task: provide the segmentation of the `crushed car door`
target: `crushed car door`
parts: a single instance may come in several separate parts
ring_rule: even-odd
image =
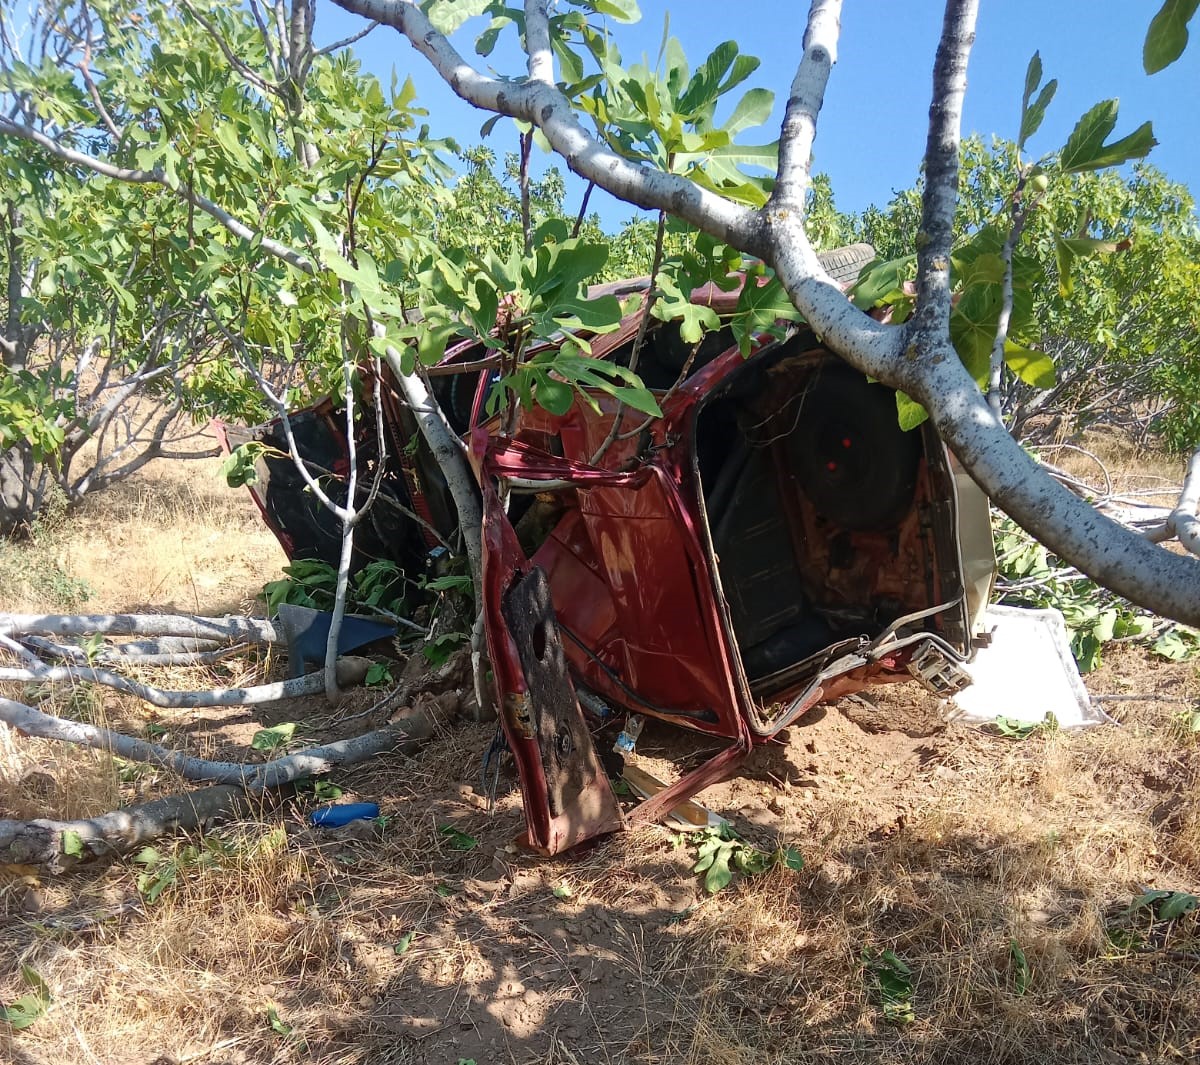
[[[477,430],[472,449],[480,465],[484,507],[483,615],[501,706],[502,726],[519,768],[531,846],[553,853],[620,826],[623,820],[577,701],[569,666],[581,674],[591,659],[565,649],[562,630],[568,627],[574,640],[588,639],[575,629],[589,630],[582,615],[595,606],[584,592],[561,604],[550,601],[554,581],[570,588],[569,564],[552,552],[526,556],[497,493],[498,478],[506,477],[579,493],[604,492],[608,502],[576,520],[600,522],[593,535],[606,545],[597,554],[597,580],[621,605],[607,607],[606,630],[628,654],[585,680],[629,708],[734,738],[736,752],[750,749],[732,680],[729,652],[716,610],[702,554],[689,518],[664,471],[647,465],[630,472],[615,472],[564,459],[518,441],[492,438]],[[706,662],[711,696],[704,707],[686,706],[677,711],[639,694],[612,666],[622,664],[647,683],[646,663],[667,661],[676,654]],[[725,752],[654,799],[653,812],[662,812],[729,772],[740,759]],[[694,701],[697,678],[687,688],[679,678],[677,696]],[[669,605],[662,598],[665,584],[672,588]]]

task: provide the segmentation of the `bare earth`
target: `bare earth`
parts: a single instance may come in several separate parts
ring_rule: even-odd
[[[31,965],[50,985],[52,1008],[24,1033],[0,1025],[0,1060],[18,1063],[347,1062],[639,1062],[1192,1062],[1200,1059],[1200,944],[1193,914],[1172,921],[1128,906],[1148,887],[1200,893],[1200,744],[1186,717],[1200,697],[1196,662],[1169,663],[1131,645],[1112,648],[1088,687],[1145,699],[1105,704],[1120,723],[1078,734],[1040,732],[1023,741],[944,722],[937,703],[913,685],[895,686],[819,709],[701,800],[764,850],[789,842],[805,856],[803,872],[776,868],[708,896],[695,872],[695,838],[663,828],[613,837],[566,859],[536,859],[511,847],[522,823],[516,780],[506,768],[489,813],[479,767],[494,726],[453,727],[411,759],[381,759],[335,777],[348,798],[380,802],[387,820],[328,831],[306,826],[311,791],[206,838],[161,842],[158,866],[124,860],[55,879],[15,866],[0,871],[0,1003],[27,993],[19,969]],[[283,559],[245,499],[191,473],[157,473],[144,493],[136,485],[72,518],[52,558],[95,591],[84,609],[241,610]],[[381,725],[389,712],[366,713],[380,693],[355,692],[333,711],[322,701],[245,710],[156,711],[112,691],[50,694],[50,706],[206,754],[261,758],[248,741],[263,724],[300,721],[295,747]],[[178,788],[175,780],[94,754],[30,741],[0,732],[0,816],[83,815]],[[710,741],[651,722],[638,744],[642,765],[665,780],[714,753]],[[893,1024],[865,959],[890,949],[911,968],[911,1022]],[[176,687],[229,682],[231,675],[193,671],[157,679]],[[239,663],[237,680],[280,673],[275,663]],[[175,872],[153,902],[147,897],[164,868]]]

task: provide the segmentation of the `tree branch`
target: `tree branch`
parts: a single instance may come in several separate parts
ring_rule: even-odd
[[[921,228],[917,238],[917,307],[913,319],[914,340],[920,345],[936,344],[941,348],[949,346],[950,284],[950,255],[958,190],[959,152],[962,107],[966,86],[967,63],[974,40],[978,0],[948,0],[934,67],[929,129],[924,161]]]
[[[525,0],[525,44],[528,60],[527,65],[528,81],[532,83],[536,82],[551,87],[555,85],[549,23],[549,0]]]
[[[0,133],[33,143],[61,161],[113,179],[135,184],[157,184],[207,214],[234,235],[248,242],[257,240],[262,250],[308,274],[314,272],[314,264],[307,256],[283,244],[252,229],[214,202],[171,180],[164,171],[157,169],[148,171],[118,167],[87,153],[68,148],[37,130],[0,115]]]
[[[216,785],[187,793],[153,800],[91,818],[68,821],[41,819],[22,821],[0,819],[0,862],[44,866],[52,872],[60,872],[84,861],[131,851],[143,844],[178,830],[188,831],[213,822],[250,813],[256,805],[243,788],[230,785]],[[82,853],[73,856],[65,853],[67,839],[81,843]]]
[[[1002,411],[1001,383],[1004,364],[1004,357],[1013,308],[1014,296],[1013,263],[1014,255],[1026,222],[1027,208],[1023,198],[1027,174],[1022,169],[1012,196],[1011,209],[1011,225],[1001,253],[1004,269],[1002,288],[1002,300],[997,323],[997,330],[990,357],[987,397],[988,403],[997,417],[1001,417]]]
[[[248,706],[324,692],[323,674],[315,673],[285,681],[245,687],[196,691],[168,691],[123,676],[103,668],[70,665],[22,669],[10,667],[0,668],[0,681],[33,682],[58,682],[89,681],[131,694],[157,707],[175,709],[226,706]],[[362,659],[339,659],[338,680],[342,684],[360,683],[365,676],[367,667]]]
[[[481,556],[482,513],[478,486],[462,453],[461,444],[423,379],[417,374],[404,374],[401,353],[389,345],[385,350],[385,359],[420,430],[446,480],[458,514],[461,536],[471,572],[476,609],[483,604]],[[382,337],[386,332],[376,324],[375,335]]]
[[[1170,526],[1182,545],[1193,555],[1200,555],[1200,520],[1197,516],[1197,510],[1200,503],[1200,450],[1196,450],[1189,460],[1184,482],[1178,501],[1168,520]]]
[[[19,635],[28,634],[70,636],[87,636],[95,633],[119,636],[161,636],[218,641],[236,640],[257,643],[282,642],[282,637],[270,620],[233,616],[216,618],[182,615],[45,615],[0,613],[0,632]]]
[[[803,55],[793,81],[781,129],[778,172],[771,202],[772,208],[796,212],[803,218],[806,212],[813,143],[826,87],[836,56],[836,47],[840,32],[841,0],[815,0],[811,8],[803,43]]]
[[[757,256],[765,252],[761,222],[757,212],[701,188],[688,179],[629,162],[587,133],[574,114],[569,102],[557,88],[539,81],[521,84],[485,76],[469,64],[411,0],[335,0],[341,8],[396,28],[428,60],[456,94],[474,106],[535,124],[572,171],[640,208],[669,211],[714,236]]]
[[[360,736],[312,748],[256,765],[211,761],[190,756],[178,751],[99,727],[54,716],[22,703],[0,698],[0,720],[25,735],[64,742],[110,752],[125,759],[151,764],[170,770],[190,781],[236,784],[254,791],[277,787],[306,777],[329,772],[335,766],[352,763],[382,752],[408,747],[407,753],[434,732],[435,722],[428,713],[409,714],[400,722]]]
[[[46,715],[23,704],[0,700],[0,720],[15,720],[14,727],[27,734],[94,747],[172,770],[192,780],[226,779],[230,782],[154,800],[92,818],[68,822],[39,819],[31,821],[0,820],[0,862],[44,865],[56,872],[91,858],[130,851],[142,843],[178,830],[190,830],[217,819],[242,815],[256,808],[270,790],[381,754],[396,753],[410,755],[434,734],[438,722],[426,711],[411,711],[385,728],[276,759],[258,766],[210,762],[128,737]],[[67,838],[82,845],[82,853],[67,855]]]
[[[365,37],[381,24],[377,22],[371,22],[363,29],[356,33],[316,50],[314,54],[314,58],[325,56],[355,43]]]

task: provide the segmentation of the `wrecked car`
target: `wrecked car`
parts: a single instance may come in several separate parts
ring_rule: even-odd
[[[943,695],[961,688],[995,570],[987,500],[958,467],[929,423],[906,433],[898,425],[894,392],[843,363],[805,325],[789,324],[781,336],[761,335],[745,358],[727,327],[706,334],[698,347],[681,340],[679,322],[652,326],[640,351],[637,372],[660,401],[661,419],[624,408],[618,433],[604,451],[619,406],[610,394],[579,395],[563,415],[523,407],[510,432],[483,411],[496,374],[488,369],[431,379],[442,408],[469,448],[483,503],[483,617],[499,701],[500,726],[519,773],[530,847],[553,854],[630,822],[659,819],[707,786],[733,774],[752,747],[768,742],[819,703],[880,683],[914,678]],[[412,573],[423,571],[456,529],[454,510],[438,468],[394,388],[383,388],[387,504],[375,507],[358,547],[363,557],[391,557]],[[722,752],[625,812],[613,792],[595,733],[625,715],[647,715],[728,741]],[[339,537],[335,519],[312,500],[288,460],[267,459],[252,491],[288,554],[335,559]],[[292,416],[299,449],[315,468],[345,474],[346,441],[340,413],[327,402]],[[592,355],[628,365],[641,315],[634,312],[614,332],[592,340]],[[692,294],[721,314],[731,312],[738,294],[709,287]],[[444,364],[476,362],[487,351],[469,342],[449,351]],[[359,454],[372,455],[373,418],[364,418]],[[249,433],[279,446],[281,433],[274,423]]]

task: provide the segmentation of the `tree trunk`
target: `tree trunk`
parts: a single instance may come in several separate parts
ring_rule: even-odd
[[[48,471],[39,463],[35,462],[30,448],[23,441],[0,453],[0,536],[5,537],[27,531],[32,524],[44,500],[49,482]]]

